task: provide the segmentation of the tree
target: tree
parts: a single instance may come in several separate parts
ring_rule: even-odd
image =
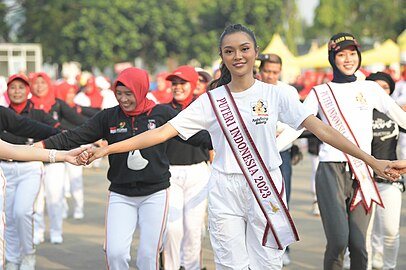
[[[9,27],[7,24],[5,20],[7,12],[7,6],[2,2],[0,2],[0,16],[2,19],[0,22],[0,34],[1,32],[0,38],[0,42],[6,42],[8,41]]]
[[[406,1],[390,0],[385,1],[377,0],[364,1],[358,0],[344,0],[340,1],[328,0],[320,0],[319,6],[316,8],[314,25],[306,31],[305,38],[312,39],[317,38],[323,41],[327,41],[330,36],[338,32],[349,32],[355,35],[361,41],[369,42],[374,41],[382,41],[391,38],[395,40],[405,27],[406,23]]]
[[[238,0],[225,0],[221,1],[201,0],[200,10],[195,26],[193,40],[193,45],[191,48],[191,54],[196,58],[204,65],[212,64],[213,59],[219,58],[218,41],[219,36],[227,25],[233,23],[240,23],[245,25],[255,32],[259,48],[263,50],[270,40],[274,33],[279,33],[284,32],[283,24],[284,2],[280,0],[258,0],[254,1]]]
[[[157,64],[166,62],[168,58],[173,59],[179,64],[187,64],[191,59],[195,59],[204,66],[211,65],[212,61],[218,57],[217,40],[227,23],[242,23],[255,31],[259,47],[263,49],[268,43],[274,33],[285,33],[290,46],[294,47],[294,39],[296,35],[293,24],[296,10],[292,0],[289,9],[285,7],[284,0],[225,0],[221,1],[205,0],[139,0],[135,1],[119,0],[23,0],[22,4],[25,20],[20,29],[18,37],[20,42],[36,42],[42,44],[44,57],[46,62],[60,63],[67,61],[79,61],[84,68],[98,67],[102,69],[117,62],[132,61],[136,58],[142,59],[150,71],[155,71]],[[288,20],[292,27],[287,26],[286,16],[293,17]]]
[[[21,41],[41,43],[44,49],[45,61],[62,63],[61,62],[71,60],[78,61],[86,68],[96,66],[101,68],[112,65],[117,62],[126,61],[132,61],[137,57],[141,57],[152,70],[155,65],[167,57],[173,55],[177,56],[189,47],[189,40],[182,37],[191,36],[190,27],[190,21],[182,1],[170,1],[148,0],[133,1],[119,0],[66,1],[60,0],[37,2],[39,1],[27,0],[23,3],[26,19],[19,35]]]

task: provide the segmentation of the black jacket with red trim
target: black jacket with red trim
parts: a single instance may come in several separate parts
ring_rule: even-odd
[[[170,165],[191,165],[209,161],[210,157],[209,152],[212,148],[211,140],[210,135],[207,130],[202,130],[197,133],[189,139],[196,139],[204,142],[200,145],[193,145],[182,142],[175,138],[168,140],[167,154],[169,159]],[[172,102],[166,105],[175,109],[177,113],[180,113],[182,110],[181,106],[174,100]]]
[[[0,132],[6,131],[15,134],[13,135],[28,137],[41,140],[47,138],[60,132],[58,129],[52,127],[19,115],[14,112],[14,111],[0,105]]]
[[[48,114],[53,118],[61,123],[61,128],[64,129],[71,129],[76,127],[84,123],[88,118],[77,112],[76,109],[72,108],[64,101],[60,99],[56,98],[55,102],[52,106],[50,111]]]
[[[145,113],[134,117],[126,116],[119,106],[103,110],[88,120],[82,125],[76,128],[49,138],[43,142],[46,148],[67,149],[71,149],[86,144],[92,143],[100,139],[104,139],[110,144],[124,140],[153,128],[159,127],[163,125],[178,113],[172,108],[165,105],[156,105],[149,113]],[[110,166],[108,170],[107,177],[111,184],[108,190],[127,196],[143,196],[148,195],[169,187],[169,181],[170,175],[168,158],[166,154],[167,142],[144,149],[140,150],[141,155],[144,163],[148,162],[145,168],[138,170],[130,169],[127,164],[128,158],[131,153],[122,153],[112,154],[108,156]],[[203,143],[196,140],[188,140],[188,142],[197,145]]]
[[[60,123],[42,110],[35,109],[32,103],[28,100],[26,105],[19,115],[42,123],[52,127],[57,128],[60,126]],[[36,141],[43,139],[44,138],[36,139],[32,138],[30,135],[26,136],[20,136],[13,134],[15,133],[9,132],[4,130],[0,132],[0,138],[5,141],[10,143],[17,144],[30,144]],[[11,107],[8,108],[17,114],[17,112]],[[49,136],[54,135],[53,133]]]

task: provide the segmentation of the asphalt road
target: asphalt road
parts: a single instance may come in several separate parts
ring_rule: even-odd
[[[107,162],[102,162],[101,168],[84,168],[85,202],[85,216],[83,220],[75,220],[69,216],[64,222],[64,244],[54,245],[49,243],[48,227],[46,233],[46,242],[37,247],[37,270],[58,270],[62,269],[93,270],[106,269],[103,247],[104,235],[104,218],[107,196],[108,181],[106,179]],[[320,218],[311,215],[312,198],[310,186],[310,162],[306,154],[304,160],[294,167],[293,180],[293,188],[291,196],[291,213],[301,240],[291,246],[291,264],[283,269],[290,270],[322,269],[322,262],[325,243],[325,239]],[[406,245],[406,206],[405,195],[403,201],[401,225],[401,243],[397,269],[406,269]],[[214,270],[213,257],[208,235],[203,239],[203,265],[209,270]],[[135,269],[137,238],[136,233],[132,250],[131,270]]]

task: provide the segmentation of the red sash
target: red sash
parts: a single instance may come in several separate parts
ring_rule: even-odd
[[[220,126],[227,140],[240,168],[256,199],[267,221],[262,244],[268,247],[281,249],[299,240],[298,234],[292,219],[271,177],[269,172],[262,159],[246,127],[237,107],[228,87],[224,86],[208,92],[208,96]],[[269,230],[272,232],[270,235]]]
[[[343,152],[358,183],[350,208],[351,211],[361,202],[366,211],[370,212],[372,208],[372,201],[383,207],[382,201],[371,172],[371,170],[366,163],[361,160],[347,154]],[[329,83],[313,88],[320,106],[330,125],[337,130],[350,141],[359,147],[359,145],[352,131],[342,113]]]

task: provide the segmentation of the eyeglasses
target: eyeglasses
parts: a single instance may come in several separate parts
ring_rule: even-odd
[[[201,83],[205,83],[208,82],[204,79],[200,79],[199,77],[199,82]]]

